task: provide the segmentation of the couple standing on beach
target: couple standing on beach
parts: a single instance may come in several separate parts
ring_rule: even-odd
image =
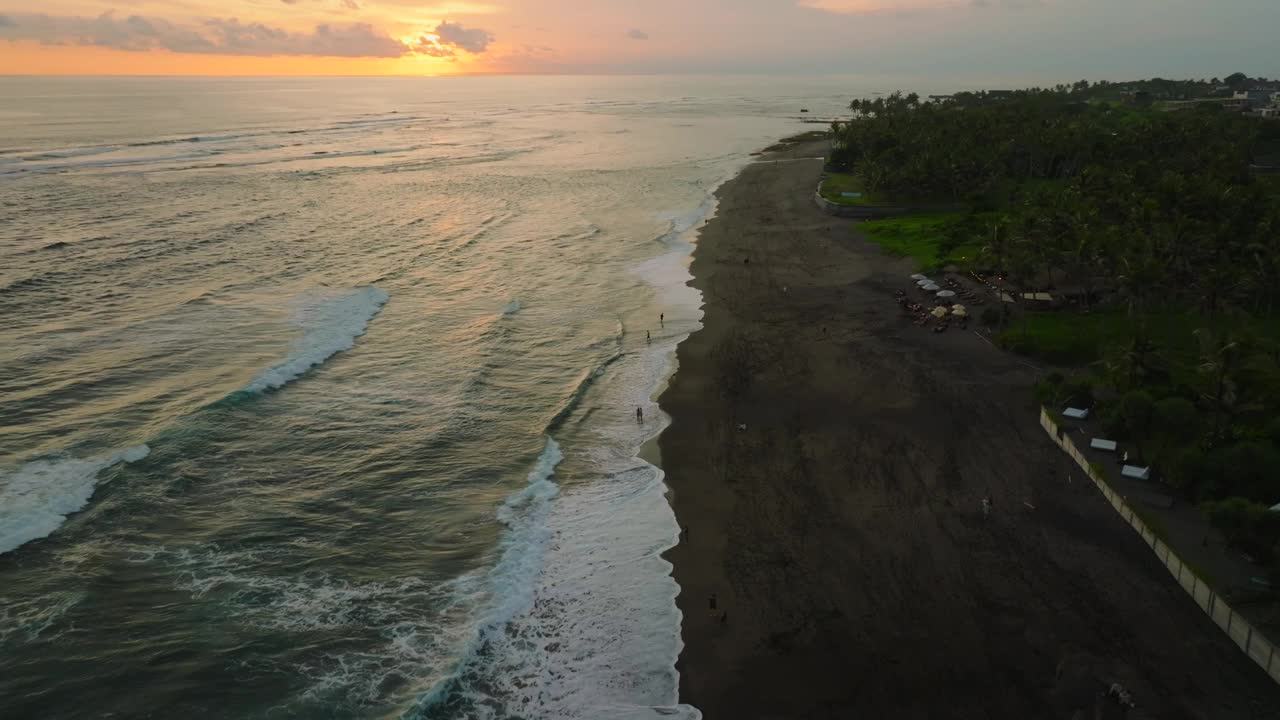
[[[636,409],[636,419],[638,423],[643,423],[644,419],[643,408],[638,406]],[[660,313],[659,318],[660,326],[665,327],[665,317],[664,313]],[[650,332],[646,330],[646,341],[651,340]]]

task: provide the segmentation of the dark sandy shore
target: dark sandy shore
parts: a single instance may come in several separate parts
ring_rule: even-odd
[[[719,216],[702,231],[692,270],[706,303],[704,327],[679,347],[679,370],[660,402],[674,420],[659,442],[674,509],[689,536],[668,554],[680,585],[686,647],[681,658],[682,700],[701,708],[709,720],[752,718],[1055,718],[1088,720],[1120,716],[1098,696],[1114,680],[1130,688],[1139,706],[1130,718],[1280,719],[1280,691],[1200,611],[1091,486],[1043,434],[1027,388],[1037,373],[968,331],[933,335],[900,318],[892,297],[912,268],[859,241],[854,224],[822,215],[811,200],[821,166],[822,144],[807,144],[767,156],[721,190]],[[994,513],[984,520],[979,499],[993,497]],[[725,619],[707,609],[713,593]]]

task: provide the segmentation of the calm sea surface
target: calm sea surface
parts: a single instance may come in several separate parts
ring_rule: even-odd
[[[855,90],[849,80],[598,78],[346,79],[342,80],[0,79],[0,718],[637,718],[698,716],[679,702],[674,664],[680,645],[674,583],[660,555],[678,536],[659,471],[635,454],[664,424],[652,398],[670,371],[675,344],[698,326],[699,294],[683,286],[693,231],[715,208],[710,194],[759,148],[801,129],[799,108],[835,115]]]

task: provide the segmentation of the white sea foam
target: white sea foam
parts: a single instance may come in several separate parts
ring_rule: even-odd
[[[303,330],[303,335],[295,344],[287,359],[259,374],[243,389],[247,392],[258,393],[281,387],[323,362],[336,353],[350,349],[390,297],[386,292],[375,287],[366,287],[349,294],[302,306],[295,315],[294,323]]]
[[[42,459],[27,463],[13,472],[0,475],[0,553],[9,552],[30,541],[48,536],[64,523],[68,515],[82,509],[93,495],[99,472],[121,462],[130,463],[146,457],[150,451],[146,445],[140,445],[93,458],[84,459],[70,458]]]
[[[506,691],[509,683],[522,680],[507,674],[506,662],[519,658],[508,646],[513,641],[509,628],[515,619],[532,611],[545,558],[553,537],[548,521],[559,487],[554,481],[554,471],[564,457],[556,440],[548,438],[524,488],[511,495],[497,511],[498,518],[507,528],[498,561],[487,574],[484,593],[489,598],[472,625],[474,633],[454,673],[433,686],[406,717],[428,718],[462,716],[481,718],[506,718],[521,704],[518,696]]]
[[[321,571],[281,572],[281,562],[288,550],[277,545],[235,550],[214,545],[196,548],[131,547],[128,561],[140,564],[157,563],[173,572],[176,589],[189,593],[194,600],[216,595],[219,607],[238,623],[262,632],[304,633],[379,630],[381,640],[356,649],[337,649],[292,660],[286,668],[263,660],[253,668],[273,673],[300,674],[308,680],[307,690],[291,701],[320,703],[330,709],[375,705],[386,702],[389,687],[416,687],[446,677],[467,637],[466,633],[484,597],[479,577],[468,574],[441,585],[413,576],[378,582],[352,582]]]
[[[54,639],[67,630],[66,624],[61,622],[62,618],[87,596],[87,592],[80,590],[68,591],[56,591],[30,598],[18,599],[8,599],[0,608],[0,645],[10,642],[20,643]]]

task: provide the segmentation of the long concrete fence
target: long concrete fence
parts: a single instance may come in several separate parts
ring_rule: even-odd
[[[1085,455],[1078,450],[1067,433],[1061,431],[1054,419],[1042,407],[1041,412],[1041,424],[1056,444],[1072,457],[1126,522],[1139,534],[1182,587],[1227,635],[1276,682],[1280,683],[1280,649],[1266,638],[1209,587],[1202,578],[1150,529],[1118,493],[1113,490],[1102,474],[1094,469]]]

